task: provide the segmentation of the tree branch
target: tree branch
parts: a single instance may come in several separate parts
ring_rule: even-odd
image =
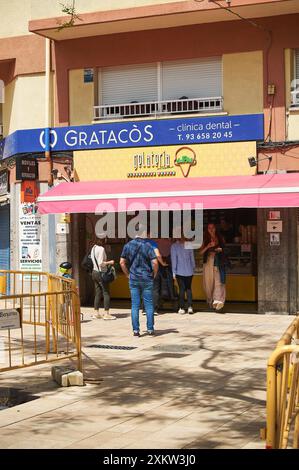
[[[61,11],[66,14],[70,16],[69,20],[59,24],[58,31],[60,31],[63,29],[74,26],[76,20],[78,20],[82,21],[82,20],[78,15],[76,12],[75,0],[73,0],[72,4],[65,4],[61,3],[62,10]]]

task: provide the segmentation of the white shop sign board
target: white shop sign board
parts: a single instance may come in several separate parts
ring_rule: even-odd
[[[267,232],[270,233],[282,233],[282,221],[274,221],[270,220],[272,221],[267,221]]]
[[[65,223],[58,223],[56,227],[56,234],[69,234],[69,224]]]
[[[280,233],[270,233],[270,246],[280,246]]]
[[[41,232],[42,222],[41,215],[37,213],[37,205],[34,203],[20,203],[19,208],[19,266],[21,271],[42,272],[42,230]],[[39,279],[38,275],[34,276],[26,275],[24,277],[25,280],[33,280],[35,281]]]
[[[21,324],[20,311],[16,309],[0,309],[0,330],[15,329],[17,329],[21,328]]]

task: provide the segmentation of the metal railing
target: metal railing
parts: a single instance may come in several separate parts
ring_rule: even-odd
[[[135,102],[120,104],[94,106],[94,114],[93,121],[121,118],[144,117],[173,114],[210,112],[223,110],[223,97],[209,97],[207,98],[201,98],[191,99],[185,98],[174,100],[143,102]]]
[[[21,316],[19,325],[8,328],[0,318],[0,372],[44,363],[76,358],[78,370],[82,370],[81,345],[80,303],[75,281],[47,273],[12,271],[0,270],[0,313],[4,316],[10,311]]]
[[[299,316],[297,316],[283,335],[269,359],[267,369],[267,409],[266,428],[263,433],[266,440],[266,448],[273,449],[286,449],[291,447],[299,449]]]

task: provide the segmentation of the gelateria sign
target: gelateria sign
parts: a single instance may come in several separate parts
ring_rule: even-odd
[[[264,119],[263,114],[250,114],[234,116],[219,116],[166,119],[104,123],[85,126],[59,127],[50,129],[50,151],[70,151],[100,149],[143,147],[198,144],[228,142],[258,141],[264,139]],[[46,149],[45,129],[18,130],[0,142],[0,159],[23,153],[43,153]]]
[[[195,152],[192,148],[185,146],[179,148],[174,152],[176,153],[164,151],[161,153],[153,151],[149,152],[145,151],[133,154],[133,163],[134,171],[127,173],[128,178],[150,177],[154,177],[158,176],[163,177],[169,176],[174,177],[178,169],[180,170],[183,177],[188,177],[191,167],[195,166],[197,162]]]
[[[99,150],[74,152],[74,165],[79,181],[114,180],[156,178],[187,178],[207,176],[250,175],[255,173],[255,168],[250,167],[248,163],[248,157],[256,155],[256,142],[236,142],[230,143],[204,144],[156,147]]]

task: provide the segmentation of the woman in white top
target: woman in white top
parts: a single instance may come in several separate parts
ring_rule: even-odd
[[[95,293],[94,306],[95,314],[96,318],[101,318],[105,320],[112,320],[117,318],[114,316],[110,315],[109,311],[110,307],[110,298],[109,283],[104,282],[102,278],[102,273],[107,271],[107,265],[114,265],[114,260],[107,261],[107,257],[105,249],[102,245],[103,241],[102,239],[97,239],[91,251],[91,258],[93,263],[93,267],[92,278],[94,282],[95,288]],[[99,311],[102,294],[104,298],[104,315],[100,314]]]

